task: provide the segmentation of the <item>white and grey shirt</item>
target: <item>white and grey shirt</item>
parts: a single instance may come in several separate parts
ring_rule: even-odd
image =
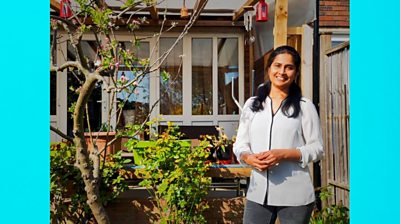
[[[268,96],[263,104],[264,109],[254,113],[250,108],[254,98],[254,96],[246,101],[240,120],[239,127],[233,149],[238,159],[243,152],[252,153],[257,153],[273,149],[299,149],[301,153],[301,161],[280,161],[278,165],[271,168],[265,171],[252,170],[247,195],[247,199],[260,204],[264,204],[276,206],[294,206],[305,205],[315,201],[314,189],[308,167],[308,163],[317,161],[322,158],[324,154],[323,150],[321,130],[319,118],[314,105],[309,99],[302,97],[300,104],[301,109],[299,115],[295,118],[289,118],[283,114],[280,107],[274,115],[272,112],[272,101]],[[245,164],[242,160],[240,163]]]

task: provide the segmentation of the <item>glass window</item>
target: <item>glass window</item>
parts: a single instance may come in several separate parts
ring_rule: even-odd
[[[192,41],[192,100],[192,115],[213,115],[213,93],[212,70],[212,63],[213,59],[212,48],[212,38],[193,38]]]
[[[78,98],[78,94],[76,91],[83,83],[84,79],[83,75],[78,70],[74,69],[72,70],[68,70],[67,75],[67,83],[68,87],[67,94],[68,116],[67,125],[67,134],[72,135],[73,122],[72,117],[72,113],[70,109],[73,103],[75,103]],[[97,83],[88,101],[88,111],[89,117],[90,127],[92,131],[99,131],[101,128],[101,114],[102,91],[101,84]],[[84,55],[88,56],[88,60],[93,65],[96,58],[97,46],[95,41],[81,41]],[[67,60],[71,61],[76,60],[75,50],[68,41],[67,48]],[[86,114],[85,112],[84,125],[85,123],[85,131],[89,130],[88,129]]]
[[[218,41],[218,105],[218,114],[238,114],[238,108],[234,102],[232,98],[232,86],[234,83],[234,96],[238,101],[238,81],[239,75],[238,66],[239,68],[238,59],[238,38],[219,38]]]
[[[170,78],[166,80],[160,77],[160,113],[166,115],[183,115],[183,105],[182,82],[182,66],[183,62],[182,58],[183,50],[182,41],[180,41],[172,50],[170,54],[162,64],[160,68],[160,72],[164,71],[170,74]],[[160,52],[161,54],[167,51],[173,44],[176,40],[176,38],[161,38],[160,43]]]
[[[133,83],[135,87],[132,87],[117,93],[117,101],[120,103],[125,102],[123,108],[122,114],[119,118],[117,127],[122,128],[129,124],[140,123],[144,122],[149,112],[150,83],[149,75],[142,76],[142,77]],[[143,42],[138,46],[134,46],[129,42],[121,42],[121,48],[125,50],[129,50],[135,53],[135,55],[139,60],[143,59],[147,60],[149,57],[150,47],[148,42]],[[127,68],[123,65],[120,65],[118,73],[118,80],[124,79],[128,82],[134,80],[136,77],[136,72]],[[137,62],[134,67],[139,68],[140,66]]]

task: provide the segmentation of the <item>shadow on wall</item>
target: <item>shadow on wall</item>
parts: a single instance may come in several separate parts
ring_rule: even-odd
[[[207,223],[226,223],[237,224],[242,223],[244,209],[245,197],[236,197],[234,198],[219,198],[207,199],[210,207],[204,214],[207,221]]]
[[[146,189],[134,189],[123,193],[119,198],[107,205],[106,209],[108,213],[111,223],[126,224],[136,223],[147,224],[156,223],[160,218],[158,214],[157,209],[148,198],[149,195]],[[205,211],[204,215],[208,223],[227,223],[238,224],[242,222],[245,198],[243,197],[234,197],[232,198],[208,198],[206,199],[209,205],[209,209]]]

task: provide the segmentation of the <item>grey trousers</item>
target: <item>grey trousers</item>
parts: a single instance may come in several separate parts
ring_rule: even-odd
[[[263,205],[247,200],[245,207],[243,221],[244,224],[274,224],[278,216],[280,224],[308,224],[314,207],[314,202],[307,205],[301,206],[273,206]]]

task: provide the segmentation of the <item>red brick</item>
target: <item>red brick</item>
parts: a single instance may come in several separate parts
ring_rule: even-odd
[[[325,10],[332,10],[332,6],[320,6],[319,9],[320,7],[320,11]]]
[[[320,21],[333,21],[337,18],[336,17],[332,16],[320,16]]]
[[[320,26],[323,27],[349,27],[349,21],[320,21]]]
[[[326,6],[330,5],[331,6],[340,4],[340,2],[334,1],[320,1],[320,5],[328,5]]]
[[[322,11],[324,12],[320,12],[320,16],[335,16],[339,15],[339,12],[337,11]]]
[[[338,15],[342,15],[349,16],[350,14],[350,12],[348,11],[340,11],[339,10]]]
[[[333,6],[332,9],[334,11],[349,11],[349,6]]]

